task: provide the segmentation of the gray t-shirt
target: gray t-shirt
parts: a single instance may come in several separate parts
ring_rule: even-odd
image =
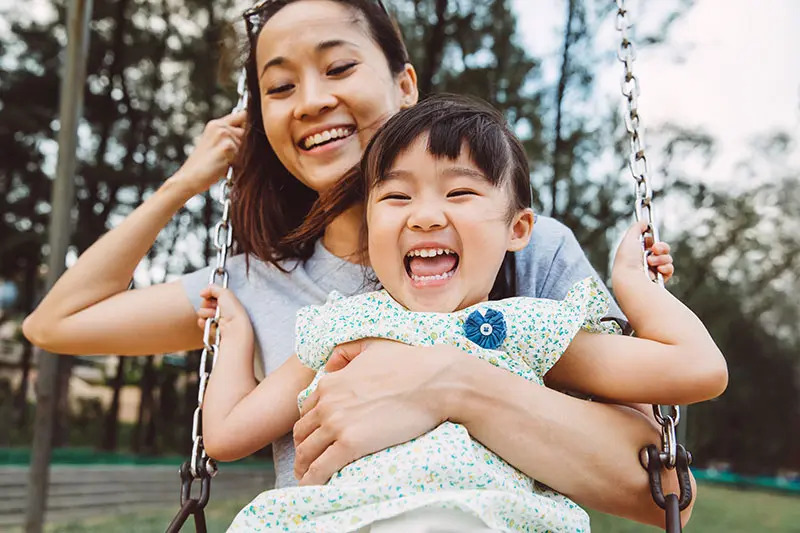
[[[361,266],[346,261],[332,254],[317,241],[312,257],[305,262],[289,261],[285,263],[288,273],[282,272],[273,266],[251,257],[249,275],[245,274],[245,263],[243,254],[228,260],[229,287],[240,300],[250,316],[255,331],[256,349],[266,374],[273,372],[293,354],[295,317],[297,310],[304,306],[324,303],[333,289],[347,296],[374,289]],[[598,277],[571,231],[561,223],[549,217],[537,216],[530,244],[516,255],[516,264],[518,295],[561,300],[573,284],[589,276]],[[276,471],[276,486],[280,488],[297,484],[293,474],[294,450],[291,433],[273,442],[273,453]],[[206,268],[181,277],[184,288],[195,309],[200,305],[199,293],[208,283],[210,269]],[[621,313],[614,303],[610,315],[620,317]]]

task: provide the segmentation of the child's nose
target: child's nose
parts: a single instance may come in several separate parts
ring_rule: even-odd
[[[419,206],[411,215],[408,219],[408,225],[409,229],[417,231],[429,231],[444,228],[447,224],[447,218],[442,210],[434,205],[426,205],[424,206]]]

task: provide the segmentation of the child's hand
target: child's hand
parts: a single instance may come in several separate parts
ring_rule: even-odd
[[[253,331],[249,317],[240,302],[230,290],[212,284],[203,289],[200,294],[202,301],[201,305],[197,312],[198,318],[198,325],[201,329],[205,328],[206,319],[214,317],[218,306],[220,310],[219,327],[223,336],[227,333],[238,334],[246,334]]]
[[[629,228],[618,248],[612,272],[612,284],[617,285],[617,283],[622,282],[631,275],[638,275],[645,270],[642,259],[643,249],[641,242],[641,237],[647,228],[647,222],[636,222]],[[653,243],[652,238],[648,237],[645,242],[648,252],[647,263],[650,267],[647,272],[651,280],[655,279],[654,269],[661,273],[665,282],[671,278],[674,272],[674,267],[669,245],[661,241]]]

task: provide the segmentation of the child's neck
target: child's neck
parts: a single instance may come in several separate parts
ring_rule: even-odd
[[[454,313],[481,303],[489,301],[488,294],[481,298],[476,301],[463,305],[459,306],[455,309],[441,309],[429,310],[421,311],[410,306],[396,298],[387,290],[387,291],[392,298],[405,309],[412,312],[444,313]]]
[[[360,234],[363,221],[363,210],[361,206],[355,206],[348,209],[338,216],[325,228],[322,240],[323,246],[331,253],[350,262],[358,264],[364,264],[366,258],[362,252]]]

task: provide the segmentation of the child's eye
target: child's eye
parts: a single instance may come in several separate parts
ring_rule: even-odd
[[[379,201],[390,200],[410,200],[410,196],[400,193],[389,193],[382,196]]]
[[[294,88],[294,84],[286,84],[278,86],[267,89],[266,93],[269,95],[275,95],[287,92],[293,88]]]
[[[474,196],[478,194],[476,192],[471,190],[460,189],[458,190],[450,191],[447,195],[447,197],[451,198],[455,197],[468,196],[472,195]]]
[[[330,76],[334,76],[343,74],[351,69],[357,65],[357,62],[352,62],[336,66],[329,69],[326,74]]]

